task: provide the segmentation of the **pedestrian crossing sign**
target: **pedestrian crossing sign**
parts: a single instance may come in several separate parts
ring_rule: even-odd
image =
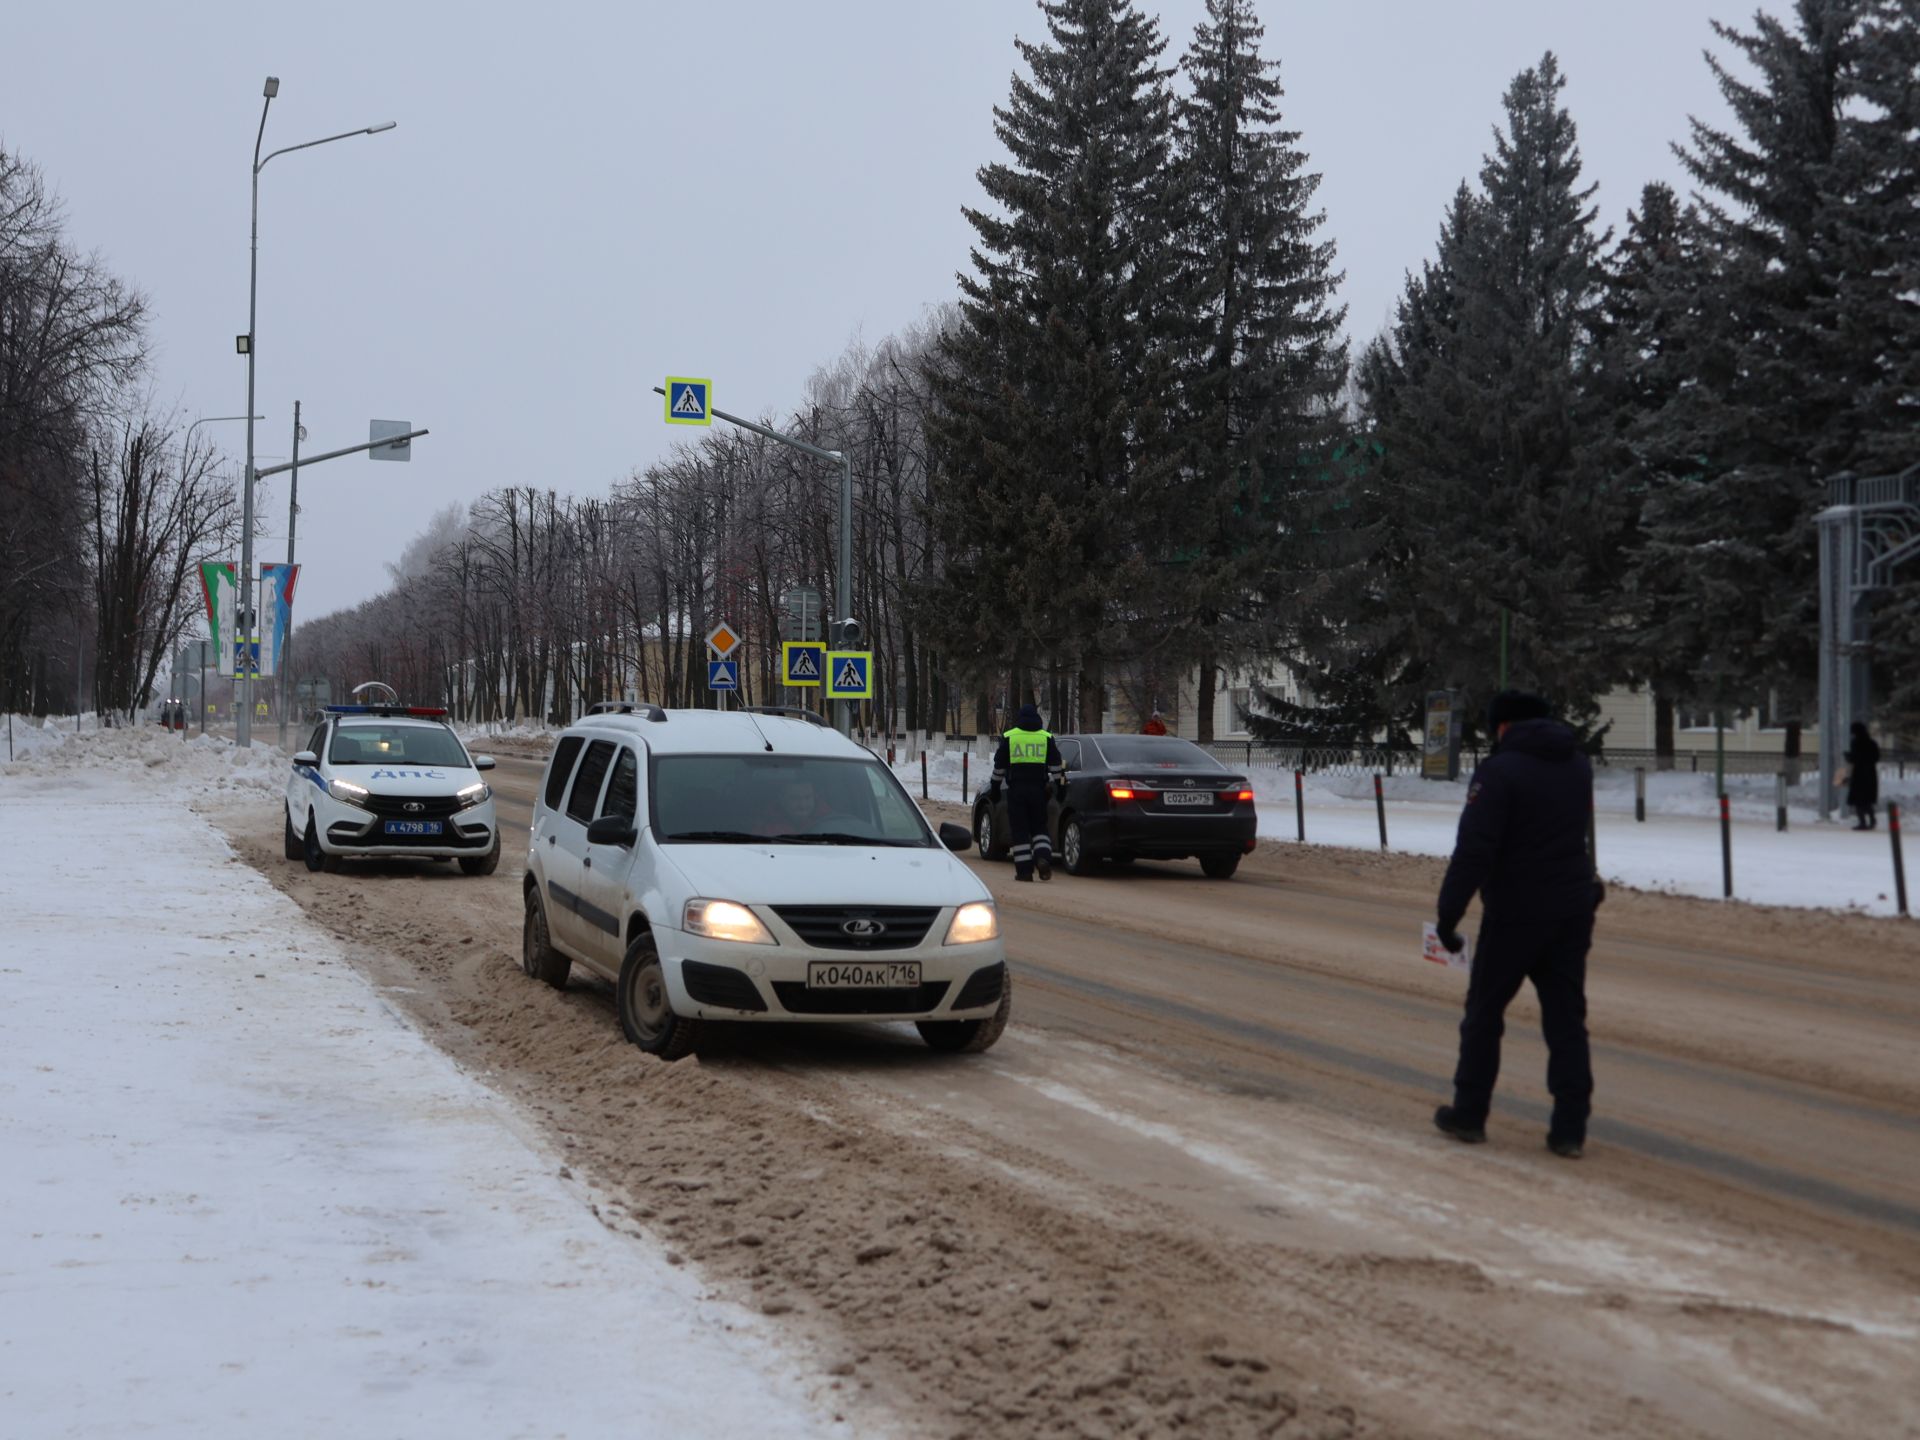
[[[824,655],[827,672],[826,698],[832,700],[872,699],[872,652],[829,651]]]
[[[667,423],[706,426],[711,424],[710,400],[711,396],[711,383],[710,379],[668,376],[666,380],[666,401],[665,418]]]
[[[823,682],[826,652],[824,645],[811,642],[789,641],[782,644],[782,664],[785,685],[792,687],[820,687]]]

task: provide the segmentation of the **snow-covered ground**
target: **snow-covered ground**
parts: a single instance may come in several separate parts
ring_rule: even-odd
[[[848,1432],[809,1406],[795,1357],[761,1318],[706,1296],[698,1276],[671,1266],[651,1244],[603,1229],[557,1159],[529,1141],[507,1103],[458,1069],[394,1013],[297,908],[241,863],[186,802],[211,790],[251,791],[269,804],[285,773],[278,755],[142,731],[83,735],[0,772],[0,1417],[0,1436],[25,1436],[601,1436],[650,1434],[792,1436]]]
[[[1771,776],[1728,776],[1732,827],[1734,898],[1761,903],[1894,914],[1897,910],[1892,851],[1883,813],[1881,830],[1861,835],[1843,824],[1818,823],[1816,782],[1810,766],[1804,781],[1789,792],[1789,830],[1775,831],[1775,782]],[[1718,898],[1723,887],[1718,807],[1711,773],[1676,772],[1647,774],[1647,822],[1635,822],[1633,771],[1604,767],[1596,776],[1598,866],[1607,880],[1644,889]],[[1383,778],[1389,847],[1394,851],[1443,856],[1451,852],[1466,786],[1401,775]],[[1306,843],[1377,850],[1380,839],[1371,775],[1307,775],[1304,785]],[[1259,800],[1260,832],[1264,839],[1293,843],[1298,835],[1293,773],[1259,765],[1235,770],[1249,775]],[[931,799],[962,801],[962,752],[928,755],[926,792]],[[1899,778],[1883,776],[1883,798],[1920,806],[1920,774]],[[897,751],[894,769],[913,794],[922,794],[920,757]],[[990,754],[975,750],[966,761],[966,781],[976,790],[992,766]]]

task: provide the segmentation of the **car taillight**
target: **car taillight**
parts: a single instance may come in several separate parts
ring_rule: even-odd
[[[1110,798],[1118,800],[1131,800],[1135,798],[1135,792],[1133,788],[1113,785],[1109,785],[1109,792]]]
[[[1221,798],[1230,803],[1238,801],[1250,801],[1254,799],[1254,792],[1250,789],[1240,789],[1242,790],[1221,792]]]

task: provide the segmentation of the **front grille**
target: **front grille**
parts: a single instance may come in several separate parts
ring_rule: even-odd
[[[379,820],[369,826],[348,822],[336,822],[328,828],[328,839],[334,844],[374,847],[449,849],[484,849],[489,843],[489,837],[482,828],[468,834],[452,824],[446,824],[441,835],[389,835],[382,832]]]
[[[463,808],[453,796],[423,797],[371,794],[356,803],[380,818],[432,820],[449,818]],[[415,805],[422,807],[418,809],[406,808]]]
[[[1000,962],[973,972],[953,1003],[954,1010],[977,1008],[997,1003],[1000,999],[1004,983],[1005,965]]]
[[[742,972],[731,967],[687,960],[682,962],[682,977],[690,997],[697,1003],[742,1011],[763,1012],[767,1009],[765,1001],[751,980]]]
[[[791,1014],[913,1014],[930,1012],[939,1006],[951,982],[945,981],[927,981],[917,986],[891,989],[811,989],[800,981],[775,981],[772,986],[783,1007]]]
[[[774,911],[809,947],[856,951],[909,949],[921,943],[939,913],[938,907],[857,906],[775,906]],[[881,928],[872,935],[849,934],[844,926],[861,922],[876,924]]]

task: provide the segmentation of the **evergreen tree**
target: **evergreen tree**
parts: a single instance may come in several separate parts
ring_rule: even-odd
[[[1760,13],[1750,33],[1716,23],[1715,30],[1757,73],[1752,83],[1708,57],[1735,119],[1729,131],[1693,121],[1691,145],[1678,152],[1701,191],[1693,226],[1697,262],[1669,278],[1670,343],[1651,367],[1669,398],[1641,427],[1638,445],[1654,458],[1633,582],[1661,616],[1652,638],[1690,675],[1690,698],[1724,711],[1740,710],[1773,692],[1789,705],[1809,699],[1816,674],[1818,604],[1815,514],[1826,504],[1828,478],[1845,469],[1895,463],[1913,438],[1913,371],[1899,375],[1900,332],[1913,336],[1913,54],[1908,45],[1904,73],[1887,71],[1891,46],[1914,29],[1912,0],[1797,0],[1790,22]]]
[[[1081,727],[1098,729],[1107,663],[1135,653],[1144,623],[1150,630],[1179,475],[1170,435],[1177,317],[1167,314],[1174,277],[1168,187],[1172,103],[1157,24],[1126,0],[1043,0],[1049,43],[1018,43],[1029,74],[1014,76],[1009,102],[995,110],[996,131],[1010,158],[981,168],[979,179],[991,207],[964,211],[977,236],[970,274],[961,276],[960,316],[930,373],[939,407],[929,429],[936,471],[931,504],[934,522],[948,548],[940,578],[923,593],[921,612],[941,649],[987,676],[1012,670],[1015,691],[1026,692],[1030,663],[1065,661],[1076,671]]]
[[[1284,576],[1299,563],[1275,547],[1310,530],[1316,493],[1324,498],[1329,459],[1341,432],[1336,399],[1346,375],[1345,309],[1335,304],[1334,244],[1319,236],[1325,213],[1311,208],[1321,177],[1309,172],[1299,133],[1282,128],[1280,66],[1259,53],[1263,29],[1249,0],[1210,0],[1182,64],[1192,90],[1177,106],[1176,194],[1182,209],[1183,292],[1192,321],[1186,340],[1187,484],[1183,487],[1176,575],[1184,651],[1199,658],[1199,739],[1210,742],[1219,664],[1273,651],[1282,642],[1284,616],[1273,607]]]
[[[1594,231],[1591,187],[1582,189],[1575,126],[1558,100],[1564,81],[1550,53],[1515,79],[1504,96],[1506,122],[1482,168],[1478,192],[1462,185],[1450,207],[1435,260],[1409,281],[1390,334],[1369,345],[1358,367],[1370,460],[1348,484],[1345,516],[1356,546],[1334,588],[1346,611],[1332,615],[1309,658],[1332,678],[1347,669],[1377,677],[1385,713],[1414,723],[1427,689],[1463,689],[1472,712],[1497,683],[1506,616],[1510,682],[1547,693],[1577,715],[1612,683],[1618,637],[1604,589],[1606,557],[1618,534],[1625,506],[1600,461],[1589,382],[1598,324],[1604,237]]]

